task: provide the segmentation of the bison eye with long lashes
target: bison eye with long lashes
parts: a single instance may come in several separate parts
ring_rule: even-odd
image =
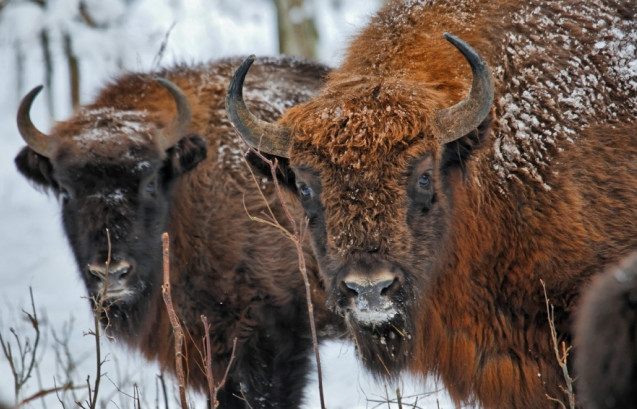
[[[424,173],[419,177],[418,181],[419,185],[421,188],[425,188],[429,187],[430,183],[431,183],[431,179],[429,175],[430,174]]]
[[[408,183],[408,195],[411,200],[413,210],[427,213],[431,208],[435,200],[435,196],[432,170],[429,167],[429,161],[425,161],[417,165],[415,170],[410,177],[410,181]]]
[[[308,186],[306,184],[302,183],[303,184],[300,184],[298,188],[300,195],[301,199],[308,199],[312,197],[313,190]]]
[[[297,180],[297,189],[299,197],[300,202],[306,213],[311,222],[316,219],[316,217],[320,215],[321,211],[322,211],[320,201],[320,190],[316,190],[305,183]]]
[[[146,185],[145,189],[146,193],[150,194],[154,194],[156,190],[156,182],[154,181],[152,181],[147,184]]]

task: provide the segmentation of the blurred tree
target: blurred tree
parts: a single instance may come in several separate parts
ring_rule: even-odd
[[[97,0],[80,0],[75,3],[65,3],[49,0],[0,0],[0,17],[10,20],[21,13],[15,13],[15,8],[24,11],[26,7],[39,9],[42,18],[34,21],[31,29],[20,30],[21,34],[12,39],[11,43],[15,57],[17,90],[20,97],[25,91],[26,61],[33,52],[40,52],[43,60],[44,78],[47,105],[51,118],[55,116],[53,100],[54,80],[56,70],[65,70],[68,74],[68,93],[73,110],[80,105],[81,66],[82,56],[78,54],[76,45],[81,36],[89,31],[100,31],[106,33],[124,22],[125,11],[137,0],[120,0],[121,8],[113,5],[105,9]],[[30,35],[37,39],[40,50],[34,51]],[[65,67],[59,67],[59,59],[54,56],[62,56]],[[69,4],[77,9],[66,10]],[[12,6],[14,13],[6,16]],[[26,13],[27,17],[34,15]]]
[[[309,58],[316,58],[316,48],[319,37],[318,33],[310,7],[305,2],[305,0],[274,0],[277,9],[279,44],[279,51],[284,54],[302,56]]]

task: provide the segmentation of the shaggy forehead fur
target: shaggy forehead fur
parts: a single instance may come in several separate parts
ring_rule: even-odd
[[[143,161],[152,157],[160,158],[166,156],[159,144],[162,126],[156,114],[151,114],[144,111],[121,111],[111,107],[94,109],[86,108],[79,111],[71,121],[59,123],[51,133],[59,139],[62,148],[57,150],[66,158],[73,161],[77,166],[92,163],[107,163],[128,164],[143,167]]]
[[[408,82],[361,77],[340,82],[326,94],[305,105],[294,108],[287,112],[285,122],[290,122],[301,152],[307,148],[333,165],[351,170],[362,170],[377,166],[380,159],[394,159],[409,146],[423,139],[423,134],[432,134],[431,121],[433,111],[432,107],[439,107],[442,99],[433,92],[422,91]]]

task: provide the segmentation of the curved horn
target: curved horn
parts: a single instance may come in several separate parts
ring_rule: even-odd
[[[245,77],[250,67],[255,60],[255,56],[251,55],[238,67],[229,85],[226,98],[226,110],[230,120],[240,133],[252,147],[266,153],[286,158],[289,157],[289,151],[292,141],[290,133],[287,128],[275,125],[262,120],[253,115],[248,109],[243,99],[243,94],[242,90]]]
[[[45,157],[50,157],[54,148],[54,141],[52,138],[38,130],[32,122],[30,116],[30,111],[32,104],[39,93],[44,86],[40,85],[31,90],[21,101],[17,114],[17,123],[18,129],[22,137],[30,148],[37,153]]]
[[[440,143],[447,143],[460,138],[479,126],[489,112],[493,101],[494,93],[493,79],[487,64],[475,50],[461,39],[446,32],[443,37],[455,46],[466,58],[472,69],[473,80],[470,92],[467,98],[453,106],[436,112],[436,123],[441,134]]]
[[[158,77],[155,79],[171,93],[175,101],[177,113],[169,129],[163,137],[161,143],[164,150],[168,149],[175,145],[187,132],[190,126],[191,118],[191,109],[186,95],[176,84],[164,78]]]

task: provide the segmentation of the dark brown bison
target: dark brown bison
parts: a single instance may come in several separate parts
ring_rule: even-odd
[[[570,321],[580,290],[592,275],[637,247],[637,69],[636,63],[637,8],[623,1],[444,1],[394,1],[379,12],[351,44],[341,67],[331,72],[319,96],[287,111],[275,125],[252,116],[239,98],[249,59],[237,72],[228,92],[227,109],[236,126],[252,144],[279,158],[284,181],[295,194],[308,215],[313,245],[328,291],[328,305],[346,318],[364,363],[377,375],[394,374],[403,369],[440,376],[456,402],[478,401],[484,408],[545,408],[554,405],[545,395],[564,400],[564,378],[553,353],[541,280],[546,283],[548,296],[554,305],[559,341],[571,342]]]
[[[637,252],[622,261],[619,265],[609,269],[603,274],[596,277],[590,287],[584,293],[577,315],[574,340],[577,353],[575,357],[575,366],[580,388],[580,401],[585,408],[596,409],[614,408],[629,409],[637,408]]]
[[[310,364],[312,346],[304,287],[293,243],[274,228],[250,220],[246,212],[257,216],[267,207],[258,190],[271,202],[276,197],[272,184],[267,181],[254,182],[243,159],[244,146],[225,117],[224,100],[228,82],[240,60],[230,59],[207,65],[176,68],[155,73],[162,80],[146,74],[128,74],[103,89],[93,104],[81,108],[67,121],[57,123],[49,135],[39,132],[29,120],[29,109],[40,88],[36,88],[24,98],[18,113],[19,130],[28,145],[16,156],[17,169],[34,184],[57,195],[61,200],[63,226],[90,296],[108,306],[102,321],[109,333],[174,372],[175,366],[173,335],[161,294],[162,274],[161,232],[170,232],[172,296],[182,323],[189,332],[186,336],[188,383],[200,391],[206,384],[202,354],[204,332],[200,316],[205,315],[211,323],[213,373],[216,381],[221,380],[230,358],[235,337],[238,341],[227,385],[219,395],[222,408],[288,408],[299,407]],[[312,97],[327,71],[324,66],[295,59],[262,59],[248,98],[254,110],[274,121],[284,109]],[[308,253],[307,258],[318,327],[325,333],[332,322],[324,307],[325,301],[315,263]],[[278,219],[285,222],[282,212],[276,211]]]

